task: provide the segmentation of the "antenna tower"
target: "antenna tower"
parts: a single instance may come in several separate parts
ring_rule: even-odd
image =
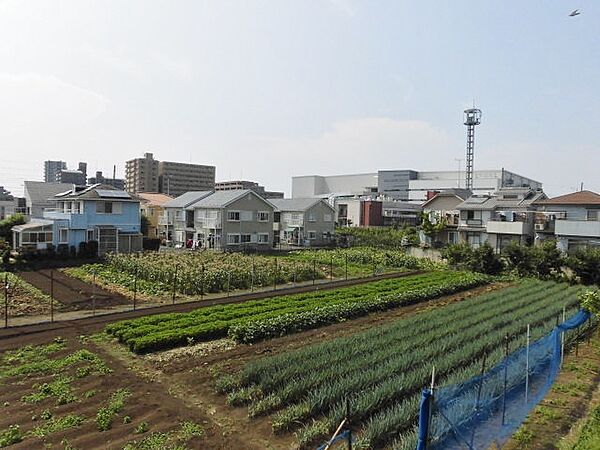
[[[473,165],[474,153],[475,131],[475,126],[480,124],[482,112],[479,109],[473,108],[464,111],[464,123],[467,127],[466,161],[466,177],[465,188],[472,190],[473,188]]]

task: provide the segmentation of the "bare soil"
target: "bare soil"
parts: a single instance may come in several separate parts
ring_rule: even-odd
[[[114,292],[110,292],[101,288],[69,276],[58,270],[52,270],[54,279],[53,288],[54,297],[60,305],[60,311],[87,310],[94,308],[103,308],[131,303],[129,299],[124,296]],[[50,269],[34,271],[26,271],[18,273],[21,278],[48,295],[52,292],[51,271]]]

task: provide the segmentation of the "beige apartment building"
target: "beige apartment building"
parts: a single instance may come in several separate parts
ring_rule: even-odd
[[[143,158],[137,158],[126,162],[126,190],[131,193],[148,192],[160,192],[175,197],[189,191],[201,191],[214,189],[215,181],[215,167],[204,165],[155,160],[152,153],[145,153]]]

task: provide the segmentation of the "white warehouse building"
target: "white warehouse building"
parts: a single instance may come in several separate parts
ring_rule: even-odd
[[[328,176],[313,175],[292,177],[292,198],[355,196],[378,194],[388,196],[394,199],[421,203],[428,199],[428,192],[465,187],[465,172],[453,171],[417,171],[416,170],[382,170],[372,173]],[[542,183],[507,170],[503,169],[495,170],[476,170],[473,174],[473,194],[487,194],[494,192],[503,187],[527,187],[537,190],[542,188]]]

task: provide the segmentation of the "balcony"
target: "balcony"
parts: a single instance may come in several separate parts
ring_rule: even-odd
[[[511,222],[495,220],[491,220],[487,222],[487,233],[498,234],[521,235],[529,234],[531,230],[531,225],[525,222],[519,221]]]
[[[600,238],[600,221],[572,220],[558,219],[555,224],[555,234],[561,236],[566,236],[589,237]]]

